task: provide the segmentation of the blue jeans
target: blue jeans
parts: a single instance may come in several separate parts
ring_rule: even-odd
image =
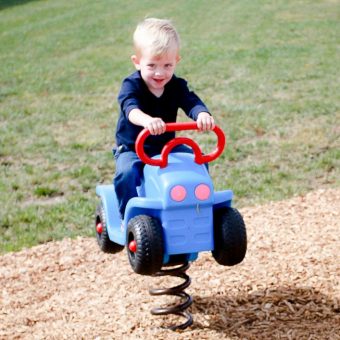
[[[122,219],[124,218],[125,209],[128,202],[131,198],[138,196],[136,187],[140,186],[143,175],[144,164],[139,158],[135,152],[128,150],[123,146],[114,151],[114,155],[116,162],[116,169],[115,176],[113,180],[113,184],[115,189],[118,201],[120,214]],[[180,145],[176,147],[170,152],[179,152],[192,153],[192,149],[184,145]]]

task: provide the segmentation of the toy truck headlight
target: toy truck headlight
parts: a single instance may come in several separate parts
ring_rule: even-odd
[[[170,191],[170,195],[171,199],[177,202],[180,202],[184,200],[187,194],[187,192],[184,186],[180,185],[175,185]]]
[[[199,184],[195,189],[195,195],[198,200],[207,200],[209,198],[211,191],[209,186],[205,184]]]

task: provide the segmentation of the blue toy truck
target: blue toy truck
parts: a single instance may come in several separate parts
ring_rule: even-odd
[[[210,251],[217,262],[222,265],[230,266],[240,263],[245,257],[247,245],[246,228],[241,214],[232,207],[233,194],[231,190],[227,190],[215,192],[211,178],[205,164],[217,158],[223,151],[225,143],[225,137],[223,131],[216,125],[213,131],[217,134],[217,147],[211,154],[203,155],[197,143],[187,137],[176,137],[165,145],[160,155],[150,158],[144,152],[144,142],[150,133],[145,128],[139,135],[136,142],[136,151],[138,155],[145,164],[144,175],[141,186],[137,188],[138,196],[133,198],[128,202],[123,222],[120,220],[116,195],[113,185],[97,185],[96,192],[100,199],[95,218],[96,235],[99,247],[103,252],[116,253],[127,247],[128,257],[132,268],[137,274],[152,275],[158,272],[163,267],[196,260],[199,252]],[[166,131],[199,130],[195,122],[188,123],[166,123]],[[181,143],[192,147],[193,153],[171,153],[172,149]]]

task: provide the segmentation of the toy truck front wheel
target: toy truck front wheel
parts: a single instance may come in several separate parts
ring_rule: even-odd
[[[145,215],[137,215],[129,221],[128,225],[127,234],[128,256],[131,267],[136,273],[144,275],[153,275],[161,269],[163,262],[163,244],[162,227],[159,221],[153,217]]]
[[[247,248],[247,239],[245,223],[242,216],[237,209],[226,207],[218,209],[214,212],[214,249],[212,252],[213,256],[218,263],[225,266],[232,266],[242,262],[245,256]]]

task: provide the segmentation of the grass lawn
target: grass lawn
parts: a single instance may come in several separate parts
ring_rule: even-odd
[[[182,38],[182,58],[176,73],[185,78],[206,103],[227,135],[228,147],[222,156],[210,166],[216,189],[231,188],[235,193],[237,207],[259,204],[271,200],[279,200],[315,189],[339,186],[340,153],[339,74],[339,2],[334,0],[270,1],[251,0],[231,1],[193,1],[175,0],[171,2],[149,1],[92,1],[84,0],[0,1],[0,11],[0,253],[15,250],[67,236],[94,235],[93,217],[96,204],[95,187],[98,182],[110,183],[115,172],[111,152],[118,109],[116,99],[122,79],[134,70],[129,58],[132,53],[131,37],[136,24],[146,16],[172,18]],[[199,134],[196,138],[207,152],[215,142],[213,134]]]

